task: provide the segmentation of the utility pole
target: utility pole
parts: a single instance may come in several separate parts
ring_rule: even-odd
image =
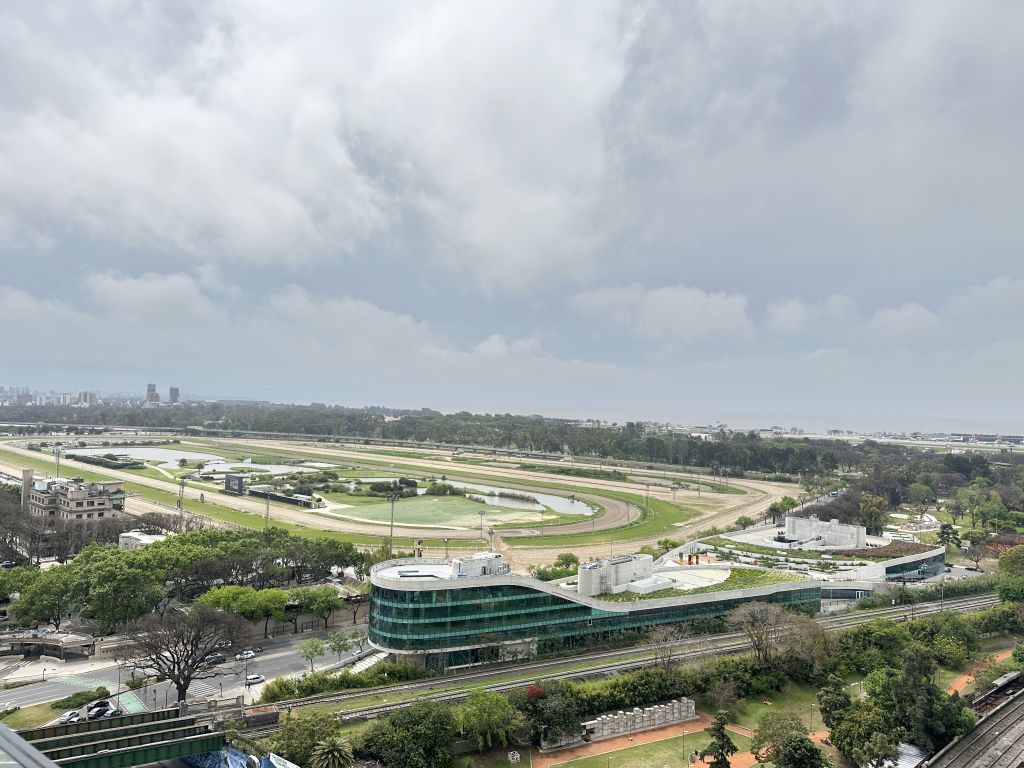
[[[484,511],[480,509],[479,513],[480,517],[480,536],[481,542],[484,538]]]
[[[389,550],[393,547],[394,510],[396,501],[401,497],[398,493],[392,492],[387,497],[391,504],[390,517],[389,540]]]
[[[450,538],[445,538],[443,539],[445,547],[445,559],[447,560],[449,556],[449,546]]]
[[[269,529],[270,523],[270,492],[269,488],[266,492],[265,503],[264,526],[265,530]]]
[[[60,446],[56,446],[55,451],[56,461],[55,478],[59,480],[60,474],[60,460],[61,450]]]
[[[179,479],[179,490],[178,494],[177,505],[179,513],[183,513],[184,511],[183,496],[184,498],[184,490],[186,483],[186,478],[183,477]]]

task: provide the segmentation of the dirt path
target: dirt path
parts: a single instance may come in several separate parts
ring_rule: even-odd
[[[1006,649],[984,660],[978,664],[972,667],[966,672],[955,679],[948,685],[946,690],[947,694],[962,693],[970,683],[974,681],[978,673],[982,671],[992,664],[1006,659],[1012,657],[1013,649]]]

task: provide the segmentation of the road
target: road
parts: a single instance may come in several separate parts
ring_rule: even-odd
[[[309,671],[309,663],[299,653],[295,647],[298,642],[313,637],[325,638],[326,632],[321,630],[258,641],[265,649],[249,662],[236,662],[231,657],[236,650],[224,651],[230,660],[216,668],[214,676],[194,681],[189,690],[188,699],[230,698],[244,694],[246,703],[250,703],[259,696],[263,684],[255,685],[248,689],[244,686],[245,674],[262,674],[268,681],[280,676],[297,676]],[[0,692],[0,703],[23,707],[56,700],[78,692],[103,686],[115,693],[119,679],[123,684],[131,675],[130,668],[121,667],[120,672],[117,663],[101,664],[85,662],[50,663],[41,666],[38,661],[27,667],[17,664],[0,673],[0,683],[14,678],[28,669],[44,674],[46,680]],[[118,700],[122,709],[131,712],[164,707],[175,702],[178,696],[173,685],[164,682],[130,691],[124,685]],[[352,659],[356,652],[347,652],[340,657],[333,654],[317,659],[313,668],[319,670],[330,668]],[[349,629],[351,625],[339,622],[330,630]],[[61,713],[55,710],[54,718]]]

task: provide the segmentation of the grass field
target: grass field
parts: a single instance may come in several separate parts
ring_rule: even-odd
[[[396,503],[394,509],[394,520],[396,525],[423,526],[444,526],[466,529],[480,528],[480,513],[483,512],[483,525],[487,527],[517,523],[533,525],[541,520],[539,511],[509,508],[476,502],[457,496],[421,496],[403,498]],[[386,525],[391,521],[391,504],[379,498],[373,498],[374,503],[364,503],[352,508],[317,513],[331,518],[341,516]],[[328,498],[334,498],[343,503],[349,503],[350,499],[360,497],[347,497],[342,494],[327,494]],[[583,516],[560,515],[560,522],[571,519],[585,520]],[[554,513],[546,512],[545,517],[550,519]]]
[[[40,727],[60,716],[61,712],[52,708],[49,702],[21,708],[3,718],[3,723],[13,730],[22,730]]]
[[[560,768],[689,768],[688,755],[695,750],[706,748],[710,741],[710,735],[700,732],[666,739],[612,752],[555,764]],[[729,736],[741,752],[748,752],[750,748],[750,739],[730,731]]]

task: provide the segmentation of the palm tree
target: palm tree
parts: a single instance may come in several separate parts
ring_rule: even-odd
[[[311,754],[310,768],[350,768],[354,763],[353,753],[350,744],[343,738],[339,736],[331,736],[316,744]]]

